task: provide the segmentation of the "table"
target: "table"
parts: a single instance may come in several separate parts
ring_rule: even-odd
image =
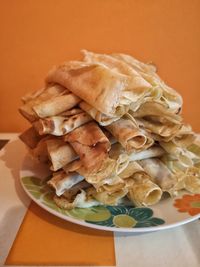
[[[131,266],[144,267],[170,266],[175,267],[179,266],[186,267],[196,267],[200,266],[200,233],[199,220],[195,221],[191,223],[168,230],[142,234],[113,233],[93,230],[66,222],[44,211],[35,204],[31,202],[19,184],[19,170],[24,156],[26,152],[25,146],[18,140],[18,133],[5,133],[0,135],[0,140],[9,140],[9,142],[0,142],[4,146],[0,152],[0,212],[0,266],[9,265],[21,266],[32,265],[42,266],[46,265],[57,266],[61,265],[70,266],[108,266],[127,267]],[[57,251],[51,252],[54,248],[58,238],[58,242],[61,254]],[[49,236],[50,236],[53,243],[49,244]],[[67,238],[67,248],[65,242],[65,234]],[[38,229],[31,234],[31,230]],[[28,247],[25,247],[26,243],[27,240]],[[62,253],[62,249],[67,252]]]

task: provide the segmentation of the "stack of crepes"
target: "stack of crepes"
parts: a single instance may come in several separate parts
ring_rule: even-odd
[[[78,207],[89,207],[97,205],[119,205],[124,204],[140,206],[146,206],[155,204],[160,201],[164,192],[168,192],[169,196],[177,195],[183,189],[193,193],[200,193],[200,137],[194,133],[189,125],[184,123],[181,116],[182,98],[178,93],[163,82],[156,72],[156,67],[151,64],[145,64],[128,55],[122,54],[113,54],[109,55],[93,53],[83,50],[83,61],[70,61],[53,68],[49,73],[46,79],[44,88],[22,97],[23,105],[19,108],[20,112],[32,125],[28,130],[21,134],[20,138],[28,146],[33,157],[47,164],[52,173],[51,178],[46,182],[55,192],[54,200],[58,206],[67,209]]]

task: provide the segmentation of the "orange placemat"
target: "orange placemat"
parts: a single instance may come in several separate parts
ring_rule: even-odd
[[[115,266],[115,257],[113,233],[92,229],[67,222],[47,212],[34,203],[32,202],[28,210],[14,243],[5,263],[7,265],[80,265],[84,266],[88,265],[105,266]]]

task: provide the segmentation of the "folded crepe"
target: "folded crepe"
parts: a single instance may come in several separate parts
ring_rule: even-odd
[[[32,107],[35,112],[39,118],[44,118],[52,116],[54,116],[72,108],[78,104],[81,101],[79,97],[78,97],[73,94],[67,94],[65,95],[57,96],[52,99],[47,100],[35,105]]]
[[[121,74],[127,75],[129,78],[128,86],[127,90],[123,92],[124,101],[126,102],[128,99],[132,102],[136,102],[138,101],[145,96],[148,95],[151,90],[152,86],[140,75],[140,73],[130,66],[130,65],[123,61],[113,57],[110,55],[93,53],[85,50],[82,50],[82,51],[84,55],[84,61],[88,63],[94,64],[97,63],[102,64],[108,67],[108,68]]]
[[[157,116],[145,116],[147,117],[140,118],[136,118],[136,120],[138,124],[140,127],[145,129],[151,133],[152,137],[157,141],[166,141],[166,142],[172,139],[179,131],[182,125],[180,124],[174,123],[170,121],[165,118]]]
[[[144,63],[138,60],[132,56],[126,54],[120,53],[115,53],[111,54],[111,56],[117,59],[125,62],[131,66],[131,67],[142,75],[146,73],[151,74],[152,74],[156,73],[157,69],[155,65],[151,63]]]
[[[200,193],[200,171],[199,167],[194,166],[196,165],[194,162],[194,165],[189,167],[184,164],[179,160],[170,158],[165,156],[161,158],[162,161],[173,174],[174,181],[174,185],[170,189],[168,192],[173,196],[177,195],[179,191],[184,189],[192,193],[196,194]]]
[[[128,195],[127,195],[132,202],[133,203],[138,206],[146,206],[153,205],[160,201],[162,195],[162,191],[161,189],[156,183],[152,182],[151,178],[145,170],[136,162],[130,162],[126,169],[120,174],[120,176],[124,181],[128,190]]]
[[[107,126],[106,127],[107,130],[111,132],[111,133],[116,139],[125,149],[126,151],[130,152],[134,151],[143,150],[153,145],[153,139],[145,135],[133,121],[126,117],[123,117],[118,120]]]
[[[128,166],[129,162],[129,156],[122,146],[118,143],[114,143],[116,144],[113,144],[110,151],[109,152],[109,157],[113,160],[115,160],[115,167],[113,171],[113,175],[118,175]]]
[[[102,189],[100,192],[98,192],[93,188],[89,188],[89,194],[100,203],[107,205],[117,205],[121,203],[122,198],[126,196],[128,192],[128,189],[124,188],[120,190],[114,192],[110,192]]]
[[[180,164],[186,167],[193,166],[193,159],[195,159],[195,155],[186,148],[183,146],[179,146],[173,142],[171,141],[167,142],[160,142],[160,146],[168,153],[166,156],[166,157],[171,158],[175,160],[178,160]]]
[[[151,159],[146,159],[138,161],[139,165],[143,166],[142,167],[151,178],[152,182],[157,184],[163,191],[169,192],[171,188],[173,188],[175,181],[173,174],[160,159],[156,158],[149,158]]]
[[[24,105],[19,108],[19,112],[28,120],[31,122],[32,122],[38,119],[38,115],[37,114],[34,110],[33,107],[38,105],[39,104],[48,100],[50,100],[54,99],[54,97],[60,96],[68,93],[68,90],[62,86],[57,84],[49,84],[49,85],[42,89],[38,92],[34,92],[31,94],[27,95],[22,98],[22,100],[24,103]]]
[[[99,111],[98,110],[87,103],[83,101],[82,100],[79,104],[79,105],[83,111],[84,110],[87,113],[96,121],[102,126],[105,126],[110,124],[115,121],[119,119],[119,117],[113,117],[113,116],[111,117],[106,115]]]
[[[72,131],[76,128],[92,120],[91,116],[84,112],[79,113],[74,115],[68,116],[63,113],[59,115],[50,117],[44,119],[40,119],[32,124],[34,125],[34,126],[40,135],[49,134],[57,136],[62,136]]]
[[[200,194],[200,169],[195,167],[191,167],[189,168],[188,168],[185,174],[184,181],[184,189],[185,189],[190,192],[194,194]]]
[[[69,143],[64,142],[62,139],[54,138],[50,138],[52,139],[46,140],[46,144],[48,155],[49,158],[52,164],[51,169],[54,171],[56,171],[63,167],[67,164],[73,161],[78,157],[76,153]]]
[[[23,96],[24,97],[21,97],[22,102],[25,104],[32,100],[37,98],[42,95],[43,96],[48,94],[49,93],[46,87],[44,87],[38,90],[36,90]],[[53,90],[54,90],[54,86],[52,84],[52,87],[49,84],[49,88],[51,88],[50,90],[51,92],[53,86]],[[61,87],[60,85],[59,87]]]
[[[90,122],[77,128],[71,132],[67,134],[64,138],[65,141],[69,142],[79,156],[82,163],[85,168],[89,170],[90,169],[97,170],[101,167],[102,163],[108,156],[108,150],[109,152],[111,146],[109,141],[97,124],[94,122]]]
[[[145,150],[138,152],[134,152],[129,155],[129,161],[136,161],[144,159],[159,157],[165,154],[166,153],[165,150],[158,145],[155,145]]]
[[[127,111],[127,107],[121,103],[122,101],[122,92],[126,89],[128,82],[128,76],[118,73],[101,64],[97,64],[85,63],[77,61],[71,61],[63,64],[58,67],[53,69],[49,74],[46,80],[48,82],[55,82],[60,84],[69,89],[73,93],[78,96],[82,99],[101,112],[108,116],[112,117],[121,116]]]
[[[105,179],[103,184],[97,189],[97,192],[101,192],[106,190],[108,192],[112,193],[117,192],[121,190],[125,187],[125,183],[123,179],[122,179],[118,176],[112,176],[112,177]]]
[[[128,64],[134,69],[138,72],[139,72],[142,77],[152,85],[153,89],[161,91],[162,93],[159,98],[160,103],[162,103],[166,104],[168,109],[169,109],[174,112],[173,113],[177,114],[181,112],[183,101],[181,96],[176,91],[165,84],[158,75],[157,75],[155,66],[151,64],[146,64],[139,61],[132,57],[133,56],[122,54],[113,54],[112,56],[127,63]],[[133,104],[133,108],[135,111],[135,108]]]
[[[96,168],[91,168],[89,169],[83,166],[80,166],[76,171],[83,176],[87,182],[93,185],[96,189],[100,187],[103,183],[104,185],[104,180],[108,177],[112,176],[115,171],[116,165],[116,161],[109,158],[106,158],[101,164],[99,168],[98,166],[98,170],[97,172]]]
[[[108,155],[109,155],[102,163],[98,171],[94,168],[95,169],[89,169],[89,170],[82,166],[78,169],[75,170],[84,176],[86,181],[91,184],[97,189],[98,189],[103,185],[106,183],[107,179],[112,179],[118,175],[125,169],[129,162],[129,158],[127,154],[125,153],[123,149],[119,143],[115,143],[111,148]]]
[[[62,170],[54,174],[54,176],[46,183],[51,186],[55,189],[55,191],[57,196],[61,196],[65,191],[71,188],[78,183],[84,180],[84,177],[83,177],[77,173],[74,172],[74,173],[67,174],[65,171]]]
[[[157,116],[166,118],[169,121],[175,123],[180,124],[182,120],[182,118],[180,115],[176,114],[175,114],[169,109],[167,109],[165,105],[158,102],[154,100],[155,101],[149,101],[142,103],[140,107],[135,112],[130,110],[129,113],[135,118],[140,118],[150,116]]]

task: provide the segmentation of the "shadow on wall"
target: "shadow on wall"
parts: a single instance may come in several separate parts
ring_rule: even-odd
[[[22,162],[24,157],[26,153],[26,148],[22,143],[20,140],[9,141],[8,143],[2,151],[2,155],[0,156],[0,160],[1,160],[5,163],[6,167],[10,170],[15,183],[15,188],[18,195],[21,201],[27,206],[27,200],[26,202],[27,197],[21,186],[19,182],[19,176]]]

